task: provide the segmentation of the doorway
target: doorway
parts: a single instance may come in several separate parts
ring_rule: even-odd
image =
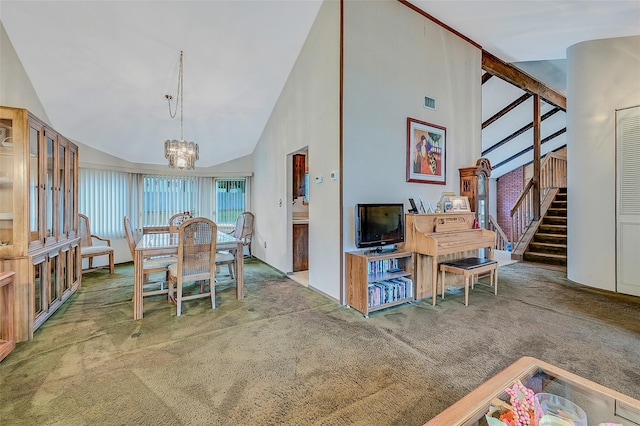
[[[309,220],[309,163],[308,148],[306,147],[290,154],[288,160],[291,169],[289,184],[291,213],[289,216],[290,220],[291,244],[291,259],[292,265],[290,277],[302,285],[308,286]]]

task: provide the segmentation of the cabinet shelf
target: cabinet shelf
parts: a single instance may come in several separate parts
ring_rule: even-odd
[[[366,317],[371,312],[414,301],[415,287],[413,280],[414,262],[413,253],[401,251],[383,254],[371,253],[364,251],[346,252],[346,277],[347,305],[359,311]],[[387,271],[394,268],[401,269],[395,273]]]
[[[403,304],[413,302],[415,298],[405,298],[407,299],[402,299],[392,302],[387,303],[385,304],[372,307],[368,307],[368,313],[369,313],[380,310]]]
[[[373,283],[387,280],[391,280],[396,278],[407,277],[411,278],[412,274],[411,272],[407,272],[403,270],[404,271],[391,273],[390,272],[386,272],[375,274],[370,274],[368,277],[368,282]]]

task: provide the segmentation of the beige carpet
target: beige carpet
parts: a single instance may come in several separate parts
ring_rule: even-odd
[[[470,293],[470,307],[463,307],[461,294],[453,294],[433,308],[428,300],[373,313],[368,320],[356,311],[338,305],[256,260],[246,263],[246,299],[237,301],[234,287],[217,289],[218,308],[212,311],[205,298],[185,304],[183,317],[175,317],[175,308],[159,295],[145,300],[145,319],[132,321],[132,265],[118,266],[114,277],[100,271],[84,276],[82,289],[36,333],[34,341],[21,343],[0,365],[0,423],[10,425],[135,425],[421,425],[522,355],[536,357],[640,399],[640,299],[586,289],[569,283],[561,272],[518,263],[500,268],[500,290],[497,297],[483,284]]]

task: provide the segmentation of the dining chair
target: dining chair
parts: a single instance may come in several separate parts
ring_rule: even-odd
[[[254,220],[255,216],[250,212],[243,212],[237,217],[235,227],[229,234],[243,241],[243,247],[248,246],[249,257],[252,257],[251,245],[253,232]]]
[[[143,259],[143,279],[144,283],[149,282],[149,275],[153,273],[164,273],[166,282],[169,282],[169,276],[168,267],[172,264],[177,262],[177,256],[156,256]],[[135,259],[135,251],[136,243],[130,220],[126,215],[124,218],[124,228],[129,248],[133,259]],[[145,286],[147,288],[151,285],[157,285],[157,283],[144,284],[143,285],[143,297],[160,294],[169,294],[169,287],[165,288],[165,281],[160,281],[160,290],[144,291]]]
[[[178,227],[185,221],[191,218],[192,216],[190,212],[188,211],[184,211],[186,212],[181,212],[173,215],[169,220],[169,232],[172,233],[177,233]]]
[[[178,258],[176,263],[169,266],[169,295],[175,301],[177,308],[177,316],[181,316],[182,302],[198,298],[211,297],[212,310],[216,308],[215,297],[215,262],[217,225],[208,218],[198,217],[184,221],[178,228]],[[202,292],[202,286],[198,286],[198,292],[185,293],[185,283],[203,281],[208,280],[210,284],[208,292]],[[174,299],[173,294],[174,282],[176,286],[176,294]]]
[[[109,239],[103,238],[97,235],[91,234],[90,222],[88,217],[83,214],[78,214],[78,226],[80,237],[80,245],[81,259],[88,259],[88,268],[82,270],[82,274],[102,269],[108,268],[111,275],[114,274],[114,250]],[[108,256],[108,264],[95,267],[93,265],[93,259],[100,256]],[[94,239],[103,242],[102,244],[93,245]]]

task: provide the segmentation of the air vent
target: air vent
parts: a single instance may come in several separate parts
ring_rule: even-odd
[[[436,100],[437,99],[426,96],[425,95],[424,102],[424,107],[429,109],[436,110]]]
[[[640,421],[640,410],[637,408],[619,400],[615,400],[615,415],[623,419],[629,420],[632,423],[638,424]]]

